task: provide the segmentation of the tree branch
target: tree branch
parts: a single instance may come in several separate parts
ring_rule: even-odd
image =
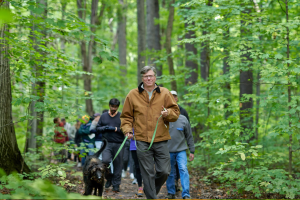
[[[101,4],[102,4],[100,12],[96,19],[96,23],[95,24],[99,26],[101,25],[103,16],[104,14],[104,12],[106,5],[104,2],[104,0],[103,0]]]
[[[277,0],[280,5],[281,9],[286,13],[286,12],[281,5],[280,1],[278,0]]]

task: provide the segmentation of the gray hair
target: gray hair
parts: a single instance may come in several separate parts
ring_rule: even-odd
[[[142,68],[140,72],[141,75],[143,75],[147,73],[148,71],[153,70],[155,77],[157,75],[156,68],[153,66],[146,66]]]

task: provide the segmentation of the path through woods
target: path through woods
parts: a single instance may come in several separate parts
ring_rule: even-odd
[[[249,198],[254,199],[258,199],[252,193],[244,192],[240,194],[234,193],[232,192],[228,193],[228,191],[232,191],[234,188],[233,186],[229,188],[222,188],[222,185],[219,183],[215,183],[208,185],[203,181],[199,180],[204,177],[203,171],[199,169],[192,169],[194,170],[189,169],[190,177],[190,194],[192,199],[245,199]],[[112,192],[112,187],[104,190],[103,197],[105,199],[146,199],[146,196],[141,197],[137,197],[136,194],[138,189],[137,185],[132,184],[132,178],[131,180],[128,173],[127,177],[122,179],[120,187],[120,193],[116,193]],[[81,169],[75,168],[76,169],[68,174],[69,180],[78,186],[72,188],[68,188],[68,192],[74,192],[82,194],[84,193],[84,186]],[[159,199],[165,199],[167,192],[166,184],[164,184],[158,196]],[[266,194],[259,199],[266,198],[284,198],[284,196],[276,194]],[[182,199],[181,192],[177,192],[175,196],[176,199]]]

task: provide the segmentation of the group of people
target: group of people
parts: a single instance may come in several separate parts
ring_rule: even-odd
[[[125,99],[123,107],[122,113],[118,112],[120,101],[114,98],[109,101],[109,110],[101,114],[97,113],[92,118],[85,116],[82,117],[83,123],[74,135],[79,135],[87,149],[100,148],[104,137],[108,143],[100,158],[103,164],[112,166],[112,172],[106,178],[105,188],[113,186],[113,191],[120,192],[121,176],[123,167],[124,147],[117,153],[126,137],[130,142],[130,150],[134,163],[134,174],[138,184],[138,196],[145,194],[147,199],[157,199],[157,195],[165,181],[167,185],[168,194],[165,198],[174,199],[177,188],[179,177],[181,181],[182,191],[182,196],[185,200],[190,198],[189,187],[189,176],[187,168],[187,157],[186,150],[189,149],[189,160],[192,161],[194,157],[195,148],[190,124],[188,114],[182,107],[177,104],[178,99],[176,91],[170,91],[163,87],[156,85],[156,67],[146,66],[141,70],[142,81],[136,89],[131,90]],[[56,131],[54,140],[59,141],[55,138],[65,136],[65,141],[69,140],[67,131],[61,131],[59,136]],[[65,126],[60,122],[56,122],[56,128]],[[90,155],[94,153],[90,151],[86,154]],[[80,160],[84,163],[84,157]]]

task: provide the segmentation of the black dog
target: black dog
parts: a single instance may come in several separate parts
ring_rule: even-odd
[[[83,167],[83,174],[85,186],[85,191],[84,195],[91,195],[92,193],[93,188],[94,190],[94,195],[97,195],[97,189],[98,191],[98,196],[102,196],[104,183],[104,179],[105,175],[108,171],[108,169],[106,165],[102,164],[101,160],[99,160],[99,156],[105,148],[107,144],[107,140],[103,140],[103,144],[99,151],[93,155],[91,156],[87,156],[85,163]]]

